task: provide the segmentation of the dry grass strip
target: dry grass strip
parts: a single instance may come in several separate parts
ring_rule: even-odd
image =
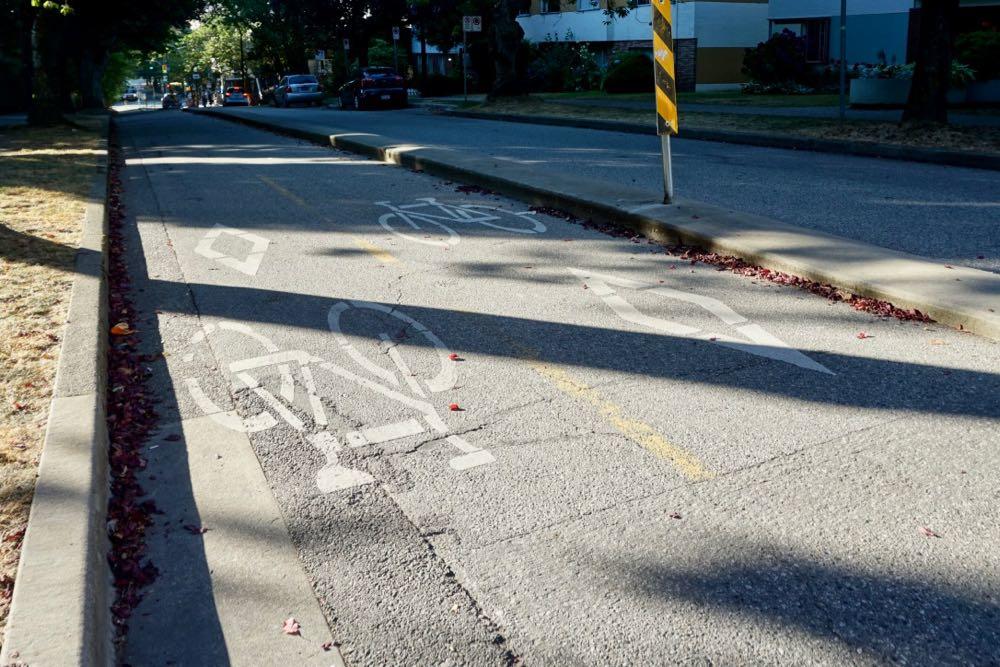
[[[95,134],[66,127],[47,128],[15,128],[0,132],[0,638],[6,621],[22,539],[27,520],[42,446],[61,340],[73,279],[73,261],[81,232],[85,203],[96,170],[99,142]]]

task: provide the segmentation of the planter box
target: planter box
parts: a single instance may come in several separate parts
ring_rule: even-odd
[[[1000,103],[1000,78],[988,81],[970,83],[967,89],[967,102],[971,104],[995,104]]]
[[[912,83],[910,79],[855,79],[851,81],[849,98],[851,106],[898,107],[902,107],[906,104]],[[957,105],[965,102],[968,94],[967,89],[951,89],[948,94],[948,104]]]

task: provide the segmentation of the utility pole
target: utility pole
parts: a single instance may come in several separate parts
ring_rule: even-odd
[[[839,116],[841,121],[846,120],[847,66],[846,54],[847,44],[847,0],[841,0],[840,7],[840,62],[839,103]]]

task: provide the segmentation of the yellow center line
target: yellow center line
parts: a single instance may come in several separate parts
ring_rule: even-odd
[[[281,195],[303,208],[320,217],[327,222],[332,222],[324,216],[310,203],[270,178],[258,174],[258,179]],[[357,246],[383,263],[395,263],[399,260],[388,251],[360,236],[351,235],[352,239]]]
[[[594,406],[604,419],[627,438],[641,446],[659,458],[669,461],[686,477],[696,482],[714,478],[716,474],[710,470],[694,455],[669,441],[648,424],[625,416],[621,407],[601,396],[598,391],[574,378],[566,371],[538,360],[537,352],[514,343],[514,346],[536,373],[548,380],[558,389],[565,394]]]

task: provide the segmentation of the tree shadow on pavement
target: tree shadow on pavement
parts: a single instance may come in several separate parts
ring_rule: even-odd
[[[1000,658],[1000,592],[990,586],[996,582],[983,582],[979,591],[904,575],[874,574],[838,564],[822,563],[767,547],[752,560],[736,554],[746,550],[746,544],[715,545],[729,557],[703,566],[681,566],[653,561],[616,563],[625,578],[623,586],[642,596],[671,605],[690,605],[751,619],[779,629],[779,633],[802,633],[867,654],[857,658],[901,664],[996,664]],[[597,566],[610,567],[605,561]]]

